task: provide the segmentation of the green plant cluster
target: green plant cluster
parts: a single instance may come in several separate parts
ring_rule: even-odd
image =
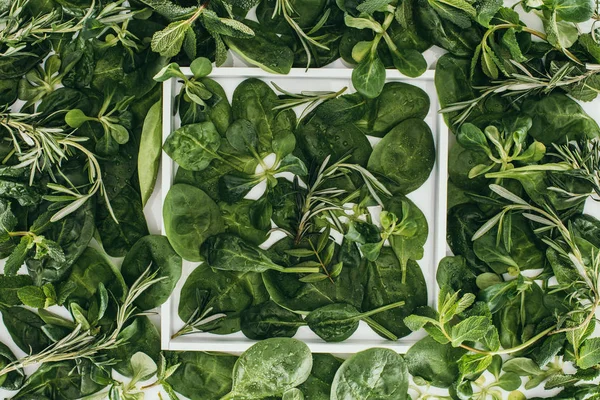
[[[427,301],[427,287],[417,260],[421,260],[428,235],[427,220],[417,206],[405,196],[426,182],[435,162],[433,133],[423,120],[430,108],[428,94],[416,87],[402,82],[387,82],[379,96],[371,100],[358,94],[324,93],[291,94],[282,89],[279,97],[267,83],[254,78],[243,81],[234,89],[231,105],[219,83],[206,77],[211,68],[200,68],[201,58],[192,63],[193,78],[186,78],[175,63],[158,73],[157,79],[179,78],[183,81],[176,101],[182,125],[168,136],[162,148],[179,166],[174,182],[165,199],[163,213],[166,235],[176,252],[186,261],[204,261],[188,277],[181,291],[178,314],[186,324],[175,336],[199,332],[226,334],[242,331],[249,339],[292,336],[304,325],[326,341],[342,341],[353,335],[362,319],[383,337],[394,340],[411,333],[401,320]],[[198,86],[205,92],[202,106],[188,93]],[[281,238],[265,250],[261,245],[276,233]],[[291,108],[300,104],[308,105],[299,119]],[[371,148],[368,137],[382,138]]]
[[[0,0],[0,257],[5,260],[0,278],[0,311],[7,344],[0,344],[0,389],[21,400],[106,399],[141,400],[150,388],[160,387],[160,398],[222,399],[502,399],[525,399],[528,388],[553,390],[552,399],[599,399],[600,338],[595,334],[600,297],[600,223],[586,208],[600,196],[600,127],[578,102],[596,100],[600,87],[599,4],[589,0],[524,0],[509,6],[498,0],[251,0],[128,0]],[[424,118],[430,110],[429,97],[415,86],[386,80],[386,69],[396,69],[408,77],[420,76],[428,66],[422,53],[433,45],[448,52],[436,61],[435,84],[446,122],[457,139],[449,154],[448,243],[454,255],[443,259],[436,272],[440,295],[434,309],[427,304],[427,288],[419,264],[430,227],[420,209],[405,196],[426,182],[435,162],[434,140]],[[270,73],[288,73],[292,67],[322,67],[338,59],[351,66],[354,92],[293,92],[257,79],[242,81],[230,99],[209,72],[226,62],[229,51]],[[167,300],[181,279],[183,259],[201,263],[183,283],[178,313],[186,325],[175,335],[240,333],[258,342],[240,356],[216,353],[160,351],[160,335],[147,314]],[[327,342],[348,340],[361,322],[391,342],[416,331],[428,333],[403,355],[378,347],[342,360],[327,354],[313,354],[292,336],[303,326]],[[167,236],[151,235],[142,209],[154,192],[162,149],[180,165],[163,207]],[[182,125],[162,145],[161,81],[176,78],[180,90],[174,108]],[[284,237],[269,248],[259,247],[271,234]],[[528,27],[519,17],[525,13],[539,23]],[[178,65],[189,65],[193,76],[184,75]]]

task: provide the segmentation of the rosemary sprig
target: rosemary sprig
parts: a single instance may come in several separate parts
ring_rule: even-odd
[[[315,218],[325,214],[333,218],[334,223],[337,227],[342,225],[337,218],[336,212],[344,211],[344,204],[348,203],[348,192],[344,189],[324,187],[328,180],[333,179],[353,171],[358,173],[361,177],[370,194],[379,205],[383,205],[378,193],[381,193],[391,196],[391,194],[381,182],[367,170],[359,165],[346,162],[350,156],[344,157],[338,161],[328,166],[331,156],[327,156],[317,171],[310,175],[306,192],[297,197],[298,207],[300,211],[300,215],[296,231],[293,235],[295,244],[299,244],[304,236],[312,230]]]
[[[75,34],[85,29],[89,19],[94,18],[93,29],[104,28],[96,36],[100,36],[111,28],[116,34],[106,37],[112,41],[116,40],[124,45],[128,49],[133,48],[137,50],[136,37],[127,31],[127,22],[136,14],[142,13],[146,10],[133,10],[123,5],[125,1],[120,0],[107,4],[97,12],[95,0],[93,0],[83,16],[63,21],[63,13],[58,9],[54,9],[50,12],[31,17],[26,9],[30,0],[15,0],[7,10],[0,14],[0,56],[21,56],[27,53],[27,46],[42,42],[52,35]],[[117,25],[123,23],[122,28]]]
[[[515,212],[521,213],[524,217],[542,226],[534,230],[536,234],[557,232],[559,237],[555,238],[549,234],[542,238],[542,241],[555,250],[560,256],[569,261],[579,276],[580,280],[569,284],[569,287],[559,287],[559,289],[572,289],[571,300],[577,303],[578,309],[566,315],[569,316],[587,314],[583,319],[574,318],[569,321],[566,317],[559,319],[557,326],[549,330],[549,334],[574,331],[588,326],[592,319],[596,318],[596,312],[600,304],[600,255],[592,253],[590,258],[591,265],[586,265],[586,258],[579,247],[574,232],[566,225],[552,208],[547,204],[541,207],[531,205],[518,196],[499,185],[490,185],[490,189],[495,193],[512,204],[507,205],[495,216],[490,219],[473,235],[472,240],[478,239],[498,224],[498,235],[502,235],[500,228],[503,224],[503,220],[507,214]]]
[[[292,93],[282,88],[272,81],[271,83],[276,89],[286,97],[278,99],[278,105],[272,109],[281,111],[295,108],[306,104],[307,105],[298,118],[298,123],[312,110],[321,103],[328,100],[336,98],[342,94],[348,89],[344,87],[340,90],[336,92],[328,91],[304,91],[300,93]]]
[[[520,63],[512,60],[510,61],[522,71],[522,73],[512,73],[509,79],[492,81],[492,84],[488,86],[476,86],[475,89],[480,90],[480,95],[476,98],[460,102],[453,103],[441,109],[439,113],[447,113],[461,111],[461,113],[454,119],[453,124],[460,125],[465,122],[473,110],[483,103],[489,97],[496,94],[500,94],[504,97],[510,97],[517,98],[526,97],[538,94],[548,94],[556,89],[578,84],[583,83],[595,75],[600,73],[600,65],[596,64],[585,64],[585,72],[581,73],[577,73],[582,67],[568,63],[561,66],[551,73],[546,73],[540,76],[535,75]]]
[[[311,50],[309,44],[325,50],[329,50],[329,48],[323,44],[319,43],[317,39],[311,36],[313,34],[321,28],[322,28],[329,18],[330,8],[325,12],[314,27],[307,33],[304,31],[292,16],[295,12],[292,4],[290,0],[276,0],[274,11],[272,16],[273,20],[277,16],[282,15],[285,20],[296,33],[307,55],[307,64],[306,68],[308,69],[311,63],[312,57]]]
[[[103,182],[101,167],[95,155],[81,144],[88,138],[67,134],[60,128],[52,128],[41,126],[37,114],[15,113],[6,111],[0,111],[0,128],[4,128],[9,134],[13,149],[3,161],[4,165],[13,154],[20,161],[11,168],[30,168],[29,183],[33,184],[37,172],[48,172],[52,178],[55,173],[61,174],[60,169],[61,163],[67,160],[78,152],[82,153],[87,158],[88,176],[91,185],[86,193],[81,193],[74,185],[70,184],[70,188],[54,183],[48,184],[48,188],[61,195],[53,195],[45,196],[45,200],[69,203],[52,216],[51,221],[55,222],[75,211],[89,199],[98,193],[103,196],[109,211],[114,220],[118,222],[114,214]]]
[[[118,307],[114,331],[107,335],[96,336],[89,330],[84,330],[80,324],[70,333],[62,339],[52,344],[37,354],[29,355],[8,364],[0,370],[0,377],[10,372],[34,365],[51,362],[55,362],[85,358],[93,361],[100,352],[114,348],[122,344],[122,340],[118,337],[125,325],[135,314],[136,308],[133,304],[136,299],[151,286],[166,278],[164,277],[156,278],[156,272],[151,273],[148,267],[132,285],[122,305]]]
[[[202,332],[201,326],[202,326],[228,316],[224,313],[218,313],[210,315],[214,308],[211,304],[211,300],[208,295],[196,291],[196,298],[198,306],[187,320],[182,328],[171,337],[173,339],[182,336],[198,332]]]
[[[571,169],[564,172],[576,178],[587,180],[591,185],[597,197],[592,197],[595,201],[600,201],[600,140],[596,138],[584,140],[580,142],[574,141],[570,141],[566,144],[562,145],[553,144],[555,152],[549,154],[556,157],[564,163],[568,164]],[[590,194],[577,194],[558,187],[550,187],[549,189],[560,193],[575,200],[578,200],[583,197],[588,197]]]

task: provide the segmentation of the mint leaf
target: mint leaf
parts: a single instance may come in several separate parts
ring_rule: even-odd
[[[451,332],[453,346],[457,347],[465,341],[481,341],[488,331],[491,325],[491,322],[489,318],[484,316],[474,316],[466,319],[453,326]]]
[[[41,288],[36,286],[26,286],[18,290],[17,294],[22,303],[27,306],[35,308],[45,308],[46,302],[46,296]]]
[[[492,362],[493,356],[484,354],[466,354],[460,358],[458,362],[459,371],[461,372],[462,376],[466,376],[479,373],[485,371]]]
[[[583,369],[594,367],[600,363],[600,338],[590,338],[585,341],[580,349],[579,357],[577,360],[577,366]]]
[[[19,269],[24,263],[27,256],[28,250],[32,247],[33,243],[31,236],[23,236],[18,244],[10,255],[6,261],[4,269],[4,273],[8,276],[12,276],[16,274]]]
[[[164,29],[155,33],[152,38],[151,43],[151,47],[154,52],[160,53],[161,56],[166,57],[173,57],[179,53],[183,44],[189,25],[189,21],[178,21],[170,24]]]

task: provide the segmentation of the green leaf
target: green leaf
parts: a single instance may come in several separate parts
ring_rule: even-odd
[[[299,258],[305,257],[309,257],[315,255],[314,251],[310,249],[298,248],[296,249],[288,249],[284,250],[285,253],[294,257],[301,257]]]
[[[6,261],[4,268],[4,274],[8,276],[12,276],[16,274],[19,269],[25,261],[27,254],[29,250],[33,244],[31,236],[23,236],[18,244],[10,255]]]
[[[35,308],[45,308],[46,302],[46,296],[43,291],[41,287],[33,286],[27,286],[19,289],[17,294],[22,303],[27,306]]]
[[[412,331],[417,331],[422,328],[428,323],[436,325],[438,323],[435,319],[419,315],[414,314],[410,315],[404,319],[404,322],[408,328]]]
[[[423,74],[427,69],[427,62],[424,57],[419,51],[412,49],[394,49],[390,48],[390,52],[392,56],[392,60],[395,68],[403,74],[409,77],[417,77]]]
[[[189,59],[195,59],[197,51],[197,39],[196,34],[193,28],[189,27],[186,31],[184,41],[182,46],[184,51],[186,55]]]
[[[166,18],[170,20],[180,19],[186,16],[191,14],[198,9],[195,7],[182,7],[168,0],[140,0],[145,4],[149,6],[157,13]]]
[[[491,154],[488,143],[487,139],[483,131],[476,126],[470,123],[464,123],[460,128],[457,134],[456,138],[459,144],[463,147],[470,150],[483,152],[487,154]]]
[[[452,346],[457,347],[465,341],[481,341],[484,336],[486,335],[491,324],[490,318],[483,316],[472,316],[460,322],[451,328]]]
[[[577,360],[577,366],[584,369],[590,368],[596,366],[600,363],[600,338],[591,338],[586,340],[585,340],[579,351],[579,357]]]
[[[481,59],[482,67],[483,72],[489,77],[493,79],[498,79],[499,73],[498,68],[494,60],[496,57],[493,51],[488,45],[483,48]]]
[[[578,23],[585,22],[591,19],[594,11],[593,1],[589,0],[544,0],[544,4],[551,10],[556,11],[557,15],[561,20],[571,22]]]
[[[160,53],[161,56],[166,57],[175,57],[180,51],[190,23],[185,20],[170,23],[166,28],[153,34],[151,42],[151,47],[154,52]]]
[[[163,146],[164,151],[176,162],[185,169],[193,171],[201,171],[207,168],[213,159],[221,157],[216,153],[221,144],[221,138],[212,122],[201,122],[201,123],[186,125],[171,133],[166,140]]]
[[[441,3],[444,3],[455,8],[463,11],[472,17],[476,17],[477,11],[471,4],[471,3],[465,0],[437,0]]]
[[[141,380],[145,380],[149,378],[157,372],[157,366],[153,359],[144,353],[142,352],[136,352],[131,358],[131,366],[133,373],[132,382],[137,382]]]
[[[209,32],[231,37],[244,38],[251,38],[255,36],[255,34],[253,30],[242,22],[233,19],[221,18],[213,11],[208,10],[203,12],[202,17],[204,25]]]
[[[140,141],[137,160],[138,160],[138,177],[143,208],[153,192],[157,177],[160,164],[161,147],[162,139],[162,102],[158,101],[149,110],[144,120]]]
[[[485,27],[490,27],[490,22],[494,16],[503,5],[503,0],[480,0],[477,5],[477,10],[476,21],[480,24]]]
[[[498,386],[507,391],[517,390],[522,384],[521,379],[519,375],[515,373],[508,372],[502,375],[501,375],[497,382]]]
[[[32,278],[27,275],[18,275],[14,276],[0,275],[0,303],[5,304],[11,306],[19,305],[22,303],[18,296],[18,290],[23,287],[28,286],[33,284]]]
[[[13,231],[18,222],[18,221],[11,209],[11,203],[7,201],[0,201],[0,237],[4,238],[4,232],[8,236],[9,232]],[[0,242],[4,240],[0,240]]]
[[[85,310],[78,304],[76,303],[71,303],[70,308],[71,308],[71,312],[76,323],[80,325],[84,331],[90,329],[90,325],[87,319]]]
[[[486,370],[491,363],[493,359],[493,355],[481,354],[466,354],[459,359],[458,364],[459,370],[463,376],[469,376],[467,375],[477,374]]]
[[[357,29],[369,29],[375,31],[373,32],[378,32],[382,31],[382,27],[378,23],[367,18],[357,18],[352,16],[348,14],[345,14],[344,19],[346,26]]]
[[[185,79],[185,76],[180,69],[179,65],[176,63],[170,63],[161,69],[153,78],[156,82],[163,82],[169,79],[174,78],[178,78]]]
[[[544,373],[533,360],[523,357],[516,357],[518,358],[513,358],[506,361],[503,366],[503,370],[506,372],[511,372],[515,373],[520,376],[534,376]]]
[[[203,57],[195,58],[190,65],[190,69],[195,78],[198,79],[208,76],[212,71],[212,65],[211,61],[207,58]]]
[[[522,52],[519,44],[516,37],[516,32],[515,28],[508,28],[502,37],[502,42],[509,51],[513,59],[518,62],[523,62],[527,61],[527,57],[524,56]]]
[[[296,388],[294,388],[287,391],[283,394],[282,400],[303,400],[305,399],[304,395],[302,391]]]
[[[324,274],[320,273],[313,273],[308,275],[307,275],[299,279],[300,282],[309,283],[319,282],[324,280],[328,278],[328,276]],[[317,263],[316,267],[321,265]],[[312,265],[310,266],[314,266],[316,265]]]
[[[385,67],[381,60],[376,56],[367,57],[354,68],[352,74],[352,82],[356,90],[362,95],[368,98],[376,98],[381,92],[385,83],[386,72]]]
[[[358,4],[355,8],[362,13],[365,13],[371,15],[375,12],[380,11],[378,12],[383,12],[387,10],[387,6],[394,0],[367,0]]]
[[[542,19],[546,33],[548,42],[555,47],[562,49],[566,49],[572,46],[577,40],[579,36],[579,32],[577,28],[573,23],[559,20],[556,12],[553,12],[549,15],[544,14]]]

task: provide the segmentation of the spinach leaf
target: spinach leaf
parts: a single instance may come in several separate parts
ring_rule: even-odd
[[[262,26],[249,20],[244,20],[244,23],[254,30],[255,34],[253,38],[240,38],[229,36],[223,38],[228,47],[240,55],[245,61],[262,69],[270,73],[279,74],[288,74],[291,68],[294,60],[294,54],[292,50],[282,42],[278,36],[272,33],[265,31]]]
[[[264,272],[268,270],[274,270],[279,272],[292,273],[314,273],[319,272],[319,267],[284,267],[273,262],[265,253],[262,249],[250,245],[239,237],[229,234],[221,234],[211,237],[205,241],[201,247],[201,253],[205,258],[208,265],[212,268],[227,271],[254,272]]]
[[[18,290],[23,287],[32,285],[33,283],[32,279],[27,275],[18,275],[12,276],[0,275],[0,303],[9,306],[14,306],[21,305],[22,303],[16,294]]]
[[[17,306],[0,308],[3,318],[4,326],[17,346],[23,351],[28,354],[36,354],[43,350],[51,344],[50,340],[41,329],[45,323],[38,315],[22,307]]]
[[[202,190],[214,200],[222,200],[219,194],[218,186],[220,178],[226,174],[234,171],[234,167],[217,160],[213,160],[207,168],[201,171],[191,171],[181,167],[178,168],[174,181],[174,184],[185,183],[196,187]]]
[[[399,337],[404,337],[411,332],[404,322],[404,318],[413,313],[416,308],[427,304],[427,289],[423,274],[418,264],[412,260],[408,260],[405,283],[402,283],[402,276],[403,272],[398,259],[390,247],[384,247],[376,261],[368,263],[367,278],[365,285],[365,296],[362,307],[368,310],[394,303],[404,301],[404,306],[373,315],[371,319]]]
[[[335,303],[324,306],[310,312],[306,317],[306,322],[311,330],[325,341],[330,342],[340,342],[349,338],[358,328],[360,321],[376,314],[399,307],[403,307],[404,303],[403,301],[383,306],[367,312],[361,312],[351,305],[344,303]],[[387,338],[394,339],[392,336]]]
[[[86,359],[75,361],[66,361],[51,363],[45,363],[26,380],[24,385],[12,399],[53,398],[59,398],[69,400],[75,400],[85,396],[90,395],[99,391],[105,386],[95,382],[93,376],[95,371],[99,368]]]
[[[473,250],[473,242],[471,239],[475,233],[483,224],[487,219],[486,215],[474,204],[462,204],[456,206],[449,210],[447,220],[447,242],[454,255],[464,256],[469,266],[483,272],[489,271],[489,268],[478,258]]]
[[[153,192],[160,165],[160,161],[162,136],[162,102],[158,100],[149,110],[144,120],[138,155],[138,163],[137,168],[141,194],[142,208],[144,207]]]
[[[142,238],[135,244],[127,254],[123,261],[121,272],[126,283],[131,286],[148,267],[151,272],[157,272],[157,277],[164,278],[145,291],[136,299],[135,304],[142,310],[148,310],[159,306],[167,300],[180,277],[182,266],[182,259],[174,250],[169,243],[168,239],[164,236],[150,235]]]
[[[18,369],[8,373],[4,375],[0,378],[0,388],[8,390],[15,390],[19,389],[22,385],[24,380],[25,375],[23,369]],[[12,352],[5,344],[0,342],[0,365],[4,366],[16,360],[15,356]]]
[[[92,238],[95,228],[94,224],[95,210],[95,206],[91,198],[83,204],[77,211],[54,223],[50,223],[50,218],[56,211],[49,210],[39,216],[32,229],[37,234],[43,234],[45,238],[52,240],[58,244],[63,250],[65,257],[63,262],[57,261],[51,258],[45,258],[41,260],[37,260],[33,258],[29,258],[26,262],[29,274],[33,278],[35,285],[40,285],[46,282],[53,282],[62,278],[68,271],[70,267],[83,252]]]
[[[100,236],[103,248],[111,257],[124,257],[133,244],[143,237],[149,234],[139,193],[131,185],[125,185],[118,195],[111,199],[110,205],[118,223],[114,219],[107,209],[105,202],[101,202],[97,210],[96,223],[97,232]]]
[[[269,301],[244,310],[241,314],[241,329],[245,336],[253,340],[261,340],[274,337],[293,337],[296,333],[299,327],[305,325],[305,323],[300,315],[281,307],[272,301]]]
[[[402,195],[396,195],[384,202],[385,210],[395,215],[399,221],[406,221],[411,223],[414,228],[416,228],[416,233],[410,234],[394,234],[389,237],[390,244],[400,262],[403,272],[403,283],[405,277],[408,260],[420,260],[423,256],[425,243],[426,243],[429,230],[427,221],[421,210],[409,199]]]
[[[375,98],[380,94],[384,86],[386,73],[384,64],[377,55],[370,54],[362,59],[362,61],[353,69],[352,76],[352,83],[357,92],[367,98]]]
[[[233,115],[235,120],[242,119],[250,121],[258,135],[259,142],[258,147],[259,154],[268,153],[272,152],[272,142],[275,137],[285,131],[293,131],[296,123],[295,114],[290,110],[279,112],[273,109],[278,103],[278,98],[274,91],[264,82],[255,78],[251,78],[244,81],[237,86],[233,93],[232,106]]]
[[[213,159],[221,159],[217,152],[221,144],[221,138],[215,126],[212,122],[202,122],[184,126],[171,133],[167,138],[163,146],[164,151],[176,162],[184,168],[193,171],[201,171],[207,168]]]
[[[193,320],[194,314],[209,317],[214,315],[225,314],[222,317],[194,327],[199,330],[219,334],[229,334],[240,330],[240,317],[244,310],[263,303],[268,300],[268,295],[262,281],[260,274],[253,272],[215,271],[206,264],[202,264],[191,273],[182,288],[178,308],[179,317],[186,322]]]
[[[316,115],[310,115],[303,119],[295,134],[299,145],[302,149],[305,155],[315,164],[322,164],[327,157],[331,156],[331,162],[337,161],[350,154],[348,162],[361,165],[366,166],[372,151],[370,143],[364,133],[354,123],[349,123],[331,126],[331,119],[324,120],[318,116],[319,108],[317,108]],[[323,103],[322,107],[328,103]]]
[[[272,299],[278,304],[286,308],[299,311],[310,311],[329,304],[346,302],[361,310],[364,293],[364,274],[360,264],[360,257],[356,263],[351,262],[350,257],[346,257],[344,251],[338,250],[335,260],[337,262],[344,261],[344,267],[339,276],[335,279],[334,284],[327,280],[316,282],[301,282],[294,276],[290,274],[283,274],[276,271],[268,271],[263,274],[263,280]],[[285,260],[280,258],[285,249],[294,248],[291,244],[284,239],[270,248],[268,253],[277,262],[288,265]],[[293,265],[295,261],[287,260]]]
[[[69,300],[77,302],[82,306],[86,305],[98,291],[99,284],[103,284],[108,292],[119,302],[123,302],[127,292],[127,287],[119,270],[110,262],[106,256],[95,249],[91,247],[87,247],[73,265],[69,273],[66,278],[65,282],[73,286],[74,290],[69,294]]]
[[[421,378],[433,386],[445,388],[449,387],[459,378],[459,372],[457,362],[466,352],[464,349],[454,347],[449,344],[441,344],[431,337],[428,336],[413,344],[404,357],[409,371],[412,376]]]
[[[183,258],[190,261],[201,261],[200,248],[203,242],[209,237],[225,231],[224,221],[221,217],[219,206],[206,194],[201,190],[192,186],[183,184],[175,184],[168,192],[163,205],[163,217],[167,238],[177,253]]]
[[[156,327],[147,316],[141,315],[134,318],[132,322],[123,329],[119,334],[118,339],[123,341],[116,347],[107,351],[107,357],[116,361],[111,367],[122,375],[131,377],[133,373],[132,367],[130,361],[133,355],[138,352],[142,352],[156,362],[158,362],[161,349],[160,340],[160,334]]]
[[[583,110],[579,104],[564,94],[558,93],[552,93],[547,96],[539,98],[529,97],[523,102],[522,108],[525,114],[532,118],[533,124],[528,133],[537,140],[547,145],[563,143],[568,139],[570,140],[596,137],[600,135],[600,128],[596,122],[588,115]]]
[[[417,119],[407,119],[394,127],[374,148],[367,165],[369,170],[382,175],[398,184],[403,194],[407,194],[418,188],[427,180],[435,162],[435,150],[432,132],[426,123]]]
[[[346,360],[338,370],[332,383],[331,394],[331,400],[337,400],[354,398],[369,399],[406,399],[408,395],[408,373],[407,366],[403,358],[393,350],[381,348],[373,348],[355,354]]]
[[[255,226],[251,220],[251,211],[255,201],[243,199],[232,204],[224,202],[219,202],[219,207],[221,211],[221,216],[227,232],[234,234],[251,243],[259,245],[266,241],[268,234],[268,229],[264,229]],[[275,189],[279,188],[282,182],[279,182]]]
[[[204,102],[207,103],[203,106],[192,101],[185,101],[185,95],[182,102],[181,93],[178,98],[179,102],[179,113],[182,125],[192,124],[202,122],[212,122],[221,136],[224,136],[225,132],[232,121],[232,110],[224,90],[220,84],[209,78],[205,78],[196,79],[212,96]]]
[[[237,357],[232,355],[217,353],[195,352],[181,352],[175,353],[176,362],[181,364],[169,378],[167,378],[167,382],[177,391],[191,400],[211,400],[220,398],[225,395],[231,390],[232,382],[232,373]]]
[[[468,266],[464,257],[462,256],[453,256],[451,257],[444,257],[439,263],[436,274],[436,280],[439,287],[445,290],[450,289],[457,292],[466,293],[478,293],[478,288],[476,284],[476,280],[477,276],[473,270]]]
[[[380,94],[374,99],[369,101],[369,108],[366,114],[358,125],[365,128],[368,135],[379,137],[383,137],[396,125],[405,120],[412,118],[424,119],[429,111],[430,101],[428,95],[421,89],[413,85],[401,82],[387,82],[384,86]]]
[[[308,347],[303,342],[289,338],[271,338],[257,343],[244,352],[238,359],[234,365],[232,391],[221,399],[232,399],[239,397],[263,398],[273,396],[282,396],[284,392],[301,384],[307,380],[312,368],[312,356]]]
[[[310,375],[307,380],[298,387],[303,393],[307,400],[330,400],[331,385],[334,379],[336,372],[343,362],[331,354],[321,353],[313,353],[313,366]]]

